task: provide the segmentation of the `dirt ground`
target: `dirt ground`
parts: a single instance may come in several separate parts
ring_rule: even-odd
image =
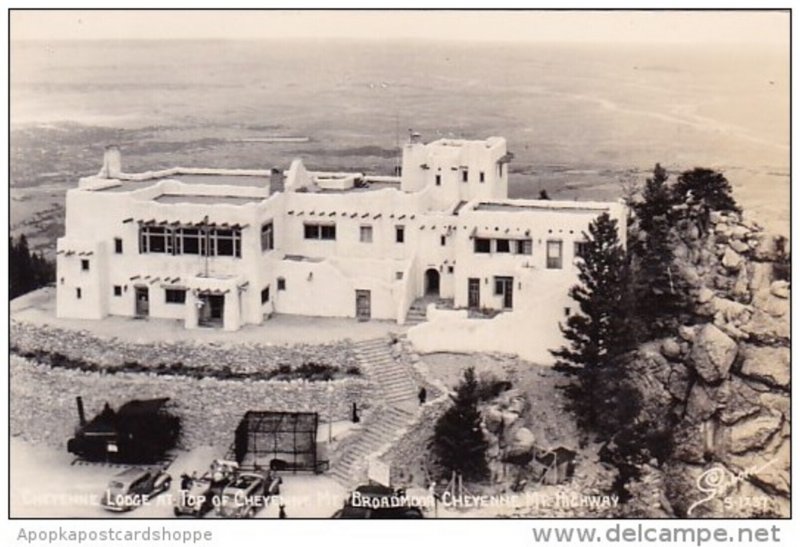
[[[355,319],[313,317],[275,314],[261,325],[246,325],[236,332],[205,328],[188,330],[184,328],[183,321],[166,319],[149,318],[145,320],[114,316],[107,317],[101,321],[57,318],[55,311],[56,288],[46,287],[14,299],[11,303],[11,318],[37,325],[48,325],[65,329],[88,331],[98,336],[123,340],[136,343],[166,342],[180,340],[191,340],[228,343],[294,344],[298,343],[317,344],[347,339],[357,341],[385,336],[389,333],[403,333],[407,328],[390,321],[379,321],[359,322]]]

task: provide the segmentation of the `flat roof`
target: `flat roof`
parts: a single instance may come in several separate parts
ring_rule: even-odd
[[[599,211],[609,211],[609,206],[600,206],[587,203],[583,205],[578,202],[574,204],[563,204],[556,202],[550,205],[543,203],[539,204],[531,203],[521,203],[517,204],[511,203],[479,203],[473,210],[478,211],[509,212],[551,211],[556,212],[564,211],[571,212],[588,212],[595,213]]]
[[[376,191],[386,189],[400,189],[400,183],[379,181],[374,182],[369,182],[361,186],[355,186],[351,188],[342,189],[328,188],[321,188],[318,193],[329,194],[337,194],[354,193]]]
[[[139,180],[122,178],[118,180],[119,184],[93,190],[97,192],[128,192],[152,186],[164,180],[173,180],[188,184],[225,185],[233,186],[267,188],[270,184],[270,178],[263,175],[240,175],[218,174],[177,174],[168,176],[155,176],[151,178],[144,178]]]
[[[153,201],[172,204],[183,203],[212,205],[216,204],[243,205],[264,200],[267,196],[241,196],[219,195],[174,194],[162,194],[153,198]]]

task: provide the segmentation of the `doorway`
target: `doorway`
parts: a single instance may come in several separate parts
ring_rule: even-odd
[[[480,278],[468,278],[468,307],[471,309],[478,309],[480,306]]]
[[[513,309],[513,277],[495,277],[495,295],[502,296],[503,306],[504,309]]]
[[[440,286],[440,274],[438,270],[433,268],[431,268],[425,271],[425,296],[439,296]]]
[[[135,287],[135,315],[138,317],[147,317],[149,314],[149,287]]]
[[[217,327],[222,326],[224,314],[224,295],[202,294],[199,297],[201,304],[199,308],[198,324],[202,326]]]
[[[371,292],[368,290],[356,290],[356,316],[359,321],[368,321],[371,316]]]

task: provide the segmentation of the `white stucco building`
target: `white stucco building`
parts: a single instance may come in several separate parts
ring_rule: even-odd
[[[402,177],[382,177],[353,173],[309,172],[298,159],[285,172],[179,168],[131,175],[122,171],[119,149],[109,146],[99,175],[81,179],[77,188],[67,191],[65,235],[57,241],[57,314],[62,317],[101,319],[109,315],[182,319],[187,328],[206,326],[235,330],[246,324],[262,324],[273,313],[388,319],[404,323],[413,300],[426,296],[452,300],[454,309],[490,309],[508,312],[502,321],[545,321],[558,337],[558,321],[574,306],[566,291],[577,280],[575,261],[585,230],[593,218],[605,211],[618,220],[624,242],[624,205],[616,202],[574,202],[508,199],[508,154],[504,138],[491,137],[483,141],[443,139],[425,145],[415,135],[403,148]]]

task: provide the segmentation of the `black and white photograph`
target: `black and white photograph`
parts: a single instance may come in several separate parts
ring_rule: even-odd
[[[791,515],[791,191],[791,11],[787,9],[303,9],[254,10],[8,9],[8,519],[171,519],[296,519],[788,519]]]

